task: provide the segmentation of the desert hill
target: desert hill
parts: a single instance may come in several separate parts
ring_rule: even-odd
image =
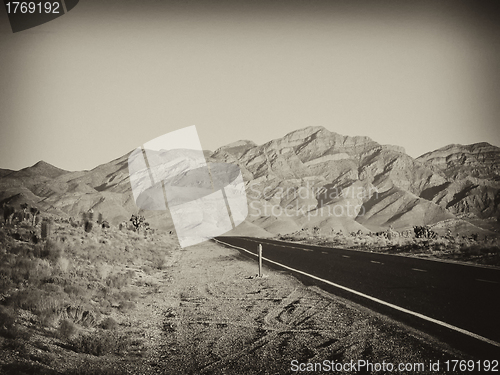
[[[500,148],[484,143],[469,145],[450,145],[423,155],[415,159],[406,154],[402,147],[391,145],[382,145],[367,137],[344,136],[321,127],[307,127],[260,145],[247,141],[240,141],[221,147],[214,152],[204,151],[208,162],[225,162],[239,165],[246,185],[249,213],[245,224],[233,233],[260,235],[293,232],[304,228],[326,233],[334,231],[376,231],[390,227],[401,230],[417,225],[434,225],[438,228],[444,227],[441,223],[452,223],[463,232],[494,229],[500,210]],[[67,172],[42,161],[19,171],[0,170],[0,201],[16,205],[26,202],[49,214],[67,217],[78,217],[90,208],[103,214],[114,225],[139,212],[130,189],[128,154],[88,171]],[[152,225],[165,230],[174,229],[168,211],[141,211]]]
[[[481,218],[493,217],[499,214],[500,192],[500,148],[484,142],[465,146],[461,145],[450,145],[429,153],[424,154],[417,159],[447,179],[447,183],[425,192],[426,198],[438,204],[454,214],[463,215],[471,214]]]
[[[395,230],[410,228],[414,225],[432,225],[444,220],[457,219],[457,215],[466,215],[471,218],[491,218],[499,214],[500,188],[497,184],[498,174],[493,173],[500,160],[499,148],[484,143],[467,146],[450,146],[415,159],[406,154],[402,147],[380,144],[367,137],[350,137],[331,132],[322,127],[310,127],[293,132],[275,140],[234,153],[231,148],[220,148],[212,157],[216,159],[239,164],[248,185],[247,190],[253,222],[274,233],[285,233],[287,226],[291,232],[298,226],[302,228],[316,228],[323,232],[338,231],[378,230],[392,226]],[[441,166],[437,160],[449,160],[445,152],[456,152],[460,147],[470,152],[469,161],[461,165],[459,157],[453,160],[454,172],[449,173],[449,166]],[[467,227],[467,221],[461,227]]]

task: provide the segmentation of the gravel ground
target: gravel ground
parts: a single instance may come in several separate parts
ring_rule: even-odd
[[[257,266],[255,261],[242,256],[238,251],[210,243],[173,251],[167,268],[155,273],[147,274],[136,268],[135,285],[140,296],[135,307],[124,317],[116,316],[119,326],[116,334],[122,334],[132,342],[129,349],[120,355],[109,354],[99,357],[75,352],[56,339],[34,332],[29,344],[3,350],[0,357],[1,367],[6,374],[54,374],[58,373],[89,374],[282,374],[296,373],[299,363],[352,363],[362,360],[373,364],[391,363],[395,366],[393,373],[416,373],[416,371],[397,371],[397,365],[425,363],[425,369],[418,374],[437,374],[445,372],[429,371],[429,362],[468,358],[464,354],[455,351],[429,336],[404,326],[386,317],[314,287],[307,287],[286,273],[265,268],[263,278],[256,277]],[[334,372],[352,374],[391,373],[364,367]],[[315,372],[303,371],[298,372],[320,374],[333,372],[317,367]],[[24,324],[28,327],[30,316],[24,316]]]

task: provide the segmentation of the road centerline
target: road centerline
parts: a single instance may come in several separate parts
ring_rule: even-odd
[[[476,281],[484,282],[489,283],[498,284],[498,282],[489,280],[480,279],[476,279]]]

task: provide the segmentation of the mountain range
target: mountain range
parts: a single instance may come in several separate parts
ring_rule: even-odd
[[[412,159],[401,146],[382,145],[365,136],[344,136],[320,127],[307,127],[260,145],[250,141],[240,141],[221,147],[214,152],[204,151],[208,163],[231,163],[239,166],[245,183],[249,212],[247,219],[232,233],[259,236],[289,233],[304,229],[327,234],[333,232],[379,231],[388,228],[399,230],[411,229],[414,225],[431,225],[438,231],[451,230],[458,233],[474,232],[488,234],[498,233],[500,214],[500,148],[484,142],[468,145],[453,144]],[[172,231],[173,223],[168,211],[139,211],[132,195],[128,166],[130,153],[88,171],[65,171],[42,161],[30,167],[15,171],[0,168],[0,203],[5,202],[18,208],[22,202],[38,207],[42,213],[64,217],[78,217],[91,208],[115,225],[138,212],[144,215],[153,227]]]

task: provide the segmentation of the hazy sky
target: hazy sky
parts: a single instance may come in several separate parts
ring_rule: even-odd
[[[156,137],[180,128],[196,124],[203,148],[212,150],[239,139],[247,139],[263,143],[305,126],[321,126],[344,135],[365,135],[383,144],[395,144],[405,147],[408,154],[414,157],[451,143],[467,144],[484,141],[500,146],[500,20],[496,1],[401,1],[268,1],[142,1],[82,0],[71,12],[47,24],[13,34],[8,23],[5,8],[0,7],[0,168],[19,169],[43,160],[67,170],[89,169],[119,157]]]

